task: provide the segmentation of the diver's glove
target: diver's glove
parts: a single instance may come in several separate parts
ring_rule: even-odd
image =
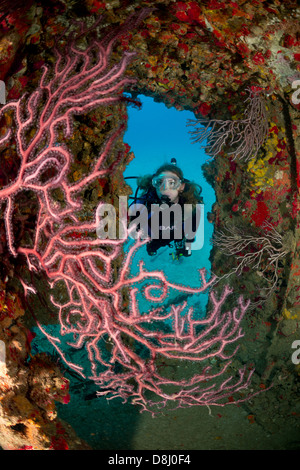
[[[184,237],[182,240],[179,240],[174,242],[175,246],[175,253],[173,253],[171,254],[174,260],[178,260],[181,256],[187,257],[191,256],[191,254],[190,243],[187,243],[187,241]],[[187,244],[188,246],[188,247],[186,246]]]

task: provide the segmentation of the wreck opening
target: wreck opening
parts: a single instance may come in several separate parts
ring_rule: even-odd
[[[174,243],[159,248],[154,256],[149,256],[145,245],[138,251],[132,265],[132,270],[137,269],[138,260],[142,259],[149,270],[163,270],[167,278],[174,282],[187,284],[191,287],[196,287],[199,283],[199,269],[204,268],[208,277],[211,271],[210,254],[212,248],[211,239],[213,231],[213,225],[209,216],[216,199],[214,189],[204,176],[202,166],[207,159],[207,155],[199,145],[192,143],[187,122],[195,116],[189,111],[179,111],[144,95],[138,95],[142,105],[141,110],[133,107],[128,107],[128,128],[124,136],[124,142],[129,145],[134,154],[134,158],[125,169],[124,178],[132,190],[132,196],[128,204],[134,203],[135,195],[140,196],[144,191],[138,187],[138,178],[153,173],[162,165],[169,164],[175,159],[176,165],[183,171],[185,179],[200,186],[201,195],[203,199],[199,224],[194,242],[191,246],[191,253],[189,257],[181,256],[176,258]],[[208,298],[208,291],[197,295],[197,306],[204,315]],[[187,271],[189,275],[187,279],[186,275]]]

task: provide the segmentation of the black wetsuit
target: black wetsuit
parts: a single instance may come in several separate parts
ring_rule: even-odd
[[[180,217],[176,217],[176,208],[177,204],[166,203],[167,201],[159,199],[155,190],[150,190],[150,191],[136,200],[133,204],[142,204],[147,208],[148,214],[148,235],[151,239],[147,244],[147,251],[150,256],[155,255],[158,249],[165,246],[173,247],[173,243],[175,246],[175,256],[190,256],[189,245],[195,240],[195,236],[200,218],[196,216],[199,208],[193,207],[191,217],[183,221],[184,211],[180,205]],[[170,207],[169,216],[167,223],[164,219],[163,212]],[[160,209],[157,212],[155,226],[158,228],[154,229],[151,223],[153,223],[156,207]],[[185,228],[190,226],[192,230],[192,235],[190,238],[185,232]],[[129,219],[134,220],[134,216]],[[181,226],[181,235],[180,232],[180,224]]]

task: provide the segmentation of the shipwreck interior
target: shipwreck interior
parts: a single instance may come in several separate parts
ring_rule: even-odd
[[[300,11],[296,1],[269,0],[125,1],[70,0],[4,1],[0,1],[0,440],[3,450],[297,450],[300,446],[299,420],[300,352],[299,166],[300,162]],[[176,156],[179,166],[186,166],[189,179],[200,180],[209,201],[205,213],[205,234],[210,239],[209,260],[203,267],[199,252],[172,264],[167,250],[155,260],[146,258],[145,240],[134,240],[126,250],[126,207],[120,205],[120,196],[130,198],[134,193],[126,178],[134,167],[140,173],[153,171],[160,159],[168,160],[173,154],[158,155],[152,164],[147,141],[143,160],[131,167],[137,156],[126,131],[139,134],[138,127],[130,129],[130,113],[142,107],[143,99],[190,117],[189,129],[194,148],[199,152],[199,164],[191,166],[187,156]],[[96,237],[96,209],[103,203],[111,206],[118,227],[115,240],[101,240]],[[152,125],[160,128],[159,113],[153,113]],[[198,299],[206,295],[205,305]]]

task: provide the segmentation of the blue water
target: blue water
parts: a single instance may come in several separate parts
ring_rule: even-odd
[[[200,284],[198,269],[203,267],[210,273],[211,265],[208,258],[212,247],[210,243],[214,226],[207,221],[207,215],[215,201],[215,194],[213,189],[204,179],[201,167],[207,158],[203,150],[197,145],[191,143],[189,129],[186,125],[188,120],[195,118],[192,112],[184,111],[178,111],[173,108],[169,109],[162,103],[156,103],[152,98],[141,95],[138,97],[142,103],[142,109],[128,108],[129,119],[128,128],[123,140],[130,145],[135,157],[125,170],[124,176],[141,176],[154,173],[157,168],[165,163],[170,163],[172,157],[176,158],[177,164],[183,171],[185,178],[201,185],[204,202],[204,244],[202,249],[192,251],[192,256],[188,258],[181,257],[179,261],[173,261],[171,256],[172,248],[161,248],[156,257],[149,257],[144,246],[139,250],[133,260],[131,271],[135,275],[138,271],[138,261],[143,260],[148,271],[162,270],[170,282],[197,288]],[[188,303],[197,306],[198,313],[204,314],[208,297],[207,293],[189,298]],[[126,179],[127,183],[131,186],[134,194],[136,189],[136,180]],[[179,295],[175,291],[174,296]]]

